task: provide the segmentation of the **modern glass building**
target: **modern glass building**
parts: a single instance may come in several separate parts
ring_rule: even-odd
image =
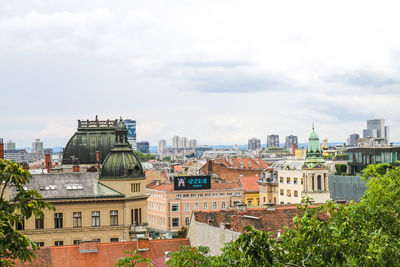
[[[125,126],[126,125],[128,132],[128,141],[132,148],[132,149],[136,151],[137,150],[136,127],[136,120],[129,119],[125,119],[124,122]]]

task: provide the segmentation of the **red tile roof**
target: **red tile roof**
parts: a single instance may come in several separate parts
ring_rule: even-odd
[[[242,169],[242,165],[244,170],[245,169],[264,169],[268,168],[268,163],[265,161],[261,159],[257,158],[234,158],[229,160],[225,159],[217,159],[213,161],[216,163],[221,163],[227,167],[239,169]]]
[[[258,192],[259,190],[259,185],[257,182],[257,180],[260,178],[257,176],[248,176],[244,177],[240,177],[240,183],[243,187],[245,192]]]
[[[211,183],[211,190],[215,190],[232,189],[242,189],[242,187],[240,184],[236,183]],[[174,191],[174,185],[172,184],[160,184],[160,185],[150,188],[148,186],[148,189],[163,191]],[[184,190],[179,190],[182,191]]]
[[[137,241],[106,243],[94,244],[97,248],[97,252],[81,253],[78,247],[84,245],[84,243],[77,245],[53,247],[44,247],[37,251],[35,251],[36,259],[31,263],[27,262],[23,264],[19,262],[17,262],[16,266],[34,267],[51,266],[74,267],[80,266],[91,267],[104,267],[115,266],[117,259],[127,255],[124,251],[134,251],[139,248],[146,248],[139,252],[145,258],[155,259],[164,256],[166,251],[177,251],[180,246],[185,245],[190,245],[189,239],[170,239],[166,240],[144,240],[138,245]],[[140,266],[147,266],[145,263],[137,265]]]

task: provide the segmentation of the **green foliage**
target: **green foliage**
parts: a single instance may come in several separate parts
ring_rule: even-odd
[[[150,262],[151,260],[142,256],[138,250],[136,250],[132,252],[130,251],[125,251],[126,255],[127,254],[129,255],[118,259],[117,260],[117,264],[116,262],[115,266],[120,267],[134,267],[138,265],[140,263],[147,263],[147,266],[152,266],[152,264]]]
[[[331,159],[334,157],[331,155],[323,155],[323,158],[326,159]]]
[[[163,158],[162,161],[167,162],[169,162],[171,160],[171,156],[167,156]]]
[[[0,266],[13,266],[16,259],[23,261],[31,261],[34,257],[33,250],[37,250],[37,244],[29,239],[18,231],[14,230],[14,226],[18,223],[22,223],[26,220],[33,216],[43,218],[43,208],[53,209],[51,205],[42,200],[42,196],[35,190],[25,190],[24,185],[28,184],[31,174],[16,164],[6,160],[0,159],[0,182],[1,186],[0,205]],[[10,185],[16,187],[18,192],[12,202],[5,198],[5,192]]]
[[[139,160],[139,161],[143,162],[147,162],[147,161],[156,159],[156,156],[154,154],[148,153],[143,153],[140,151],[134,151],[135,154]]]
[[[177,232],[173,234],[173,238],[186,238],[188,232],[188,228],[184,226],[182,226]]]
[[[337,160],[348,160],[348,154],[338,154],[332,159]]]
[[[185,246],[181,246],[178,252],[174,252],[170,253],[171,258],[165,263],[170,267],[179,267],[183,266],[187,267],[202,266],[218,266],[216,260],[215,262],[215,257],[207,255],[209,252],[209,248],[203,246],[195,247]]]
[[[343,175],[343,174],[345,175],[347,171],[347,165],[345,164],[335,164],[336,174],[339,175]]]
[[[390,164],[369,165],[363,172],[363,178],[367,183],[368,188],[364,196],[359,203],[339,204],[331,201],[319,206],[311,205],[310,199],[304,199],[304,203],[298,206],[298,215],[294,219],[292,228],[286,230],[278,240],[271,238],[270,233],[255,230],[251,227],[246,227],[240,237],[235,241],[226,244],[220,256],[207,256],[207,252],[202,252],[195,248],[186,247],[182,250],[172,254],[170,261],[177,264],[172,266],[400,266],[400,167],[393,168]]]

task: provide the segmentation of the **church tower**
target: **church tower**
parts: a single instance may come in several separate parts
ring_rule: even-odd
[[[322,151],[318,135],[314,130],[314,124],[310,135],[307,149],[306,158],[304,164],[302,168],[304,182],[303,187],[303,196],[308,196],[313,199],[315,203],[322,203],[330,199],[329,185],[328,176],[328,166],[324,159],[322,155]]]

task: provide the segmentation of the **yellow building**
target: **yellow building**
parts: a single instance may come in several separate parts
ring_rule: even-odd
[[[259,178],[259,176],[248,176],[244,177],[240,177],[240,183],[244,190],[244,194],[245,204],[248,206],[256,206],[260,205],[259,189],[259,185],[257,182]]]
[[[54,205],[55,211],[45,211],[44,218],[31,218],[22,224],[15,227],[41,246],[77,244],[80,240],[97,240],[101,242],[108,242],[127,241],[146,234],[147,218],[147,197],[145,191],[146,187],[142,166],[134,154],[127,141],[127,130],[121,119],[115,129],[116,135],[115,146],[110,152],[104,161],[101,173],[93,172],[82,173],[78,172],[41,174],[32,177],[27,189],[37,190],[43,197],[47,201]],[[17,193],[16,188],[11,185],[10,194],[11,200]]]

